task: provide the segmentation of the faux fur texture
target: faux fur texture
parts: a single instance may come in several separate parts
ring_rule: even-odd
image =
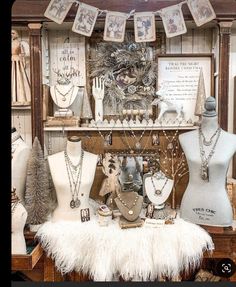
[[[154,280],[163,275],[171,278],[177,275],[182,271],[196,268],[200,263],[204,250],[214,250],[214,245],[211,238],[207,232],[197,225],[185,221],[181,219],[176,219],[174,225],[166,225],[160,228],[143,227],[139,228],[124,229],[120,229],[117,221],[113,221],[108,227],[100,227],[96,220],[84,223],[63,221],[53,223],[49,221],[43,224],[38,231],[36,235],[49,256],[55,260],[55,264],[58,270],[63,274],[74,270],[89,274],[94,281],[111,281],[119,273],[125,280],[142,281]]]

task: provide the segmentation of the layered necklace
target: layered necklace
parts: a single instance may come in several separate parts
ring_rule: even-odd
[[[68,102],[67,107],[69,107],[72,103],[71,104],[72,98],[72,96],[74,92],[74,85],[72,85],[66,93],[62,93],[57,87],[57,85],[55,85],[54,88],[55,101],[57,106],[61,108],[65,108],[60,104],[59,105],[58,97],[58,93],[61,97],[60,99],[65,103],[67,99],[69,99]],[[70,94],[70,95],[68,98],[67,96]],[[60,109],[59,112],[60,114]]]
[[[124,207],[128,209],[128,214],[133,215],[134,212],[133,209],[136,205],[139,198],[139,195],[138,194],[136,195],[134,200],[131,205],[131,206],[127,204],[127,203],[122,197],[120,193],[119,194],[117,190],[117,194],[118,198],[120,201],[124,206]]]
[[[81,156],[79,161],[75,166],[72,162],[68,154],[67,155],[67,151],[64,151],[64,154],[66,166],[69,181],[71,196],[72,194],[72,199],[70,202],[70,206],[72,209],[77,208],[79,207],[81,203],[79,197],[80,188],[81,182],[82,168],[84,155],[84,151],[82,149],[81,154]]]
[[[168,178],[166,177],[165,176],[163,173],[157,172],[159,173],[155,173],[154,175],[151,175],[151,182],[154,189],[154,194],[157,196],[161,196],[164,189],[168,181]],[[157,180],[164,179],[165,179],[165,181],[162,187],[160,188],[161,187],[156,187],[154,180],[154,178],[159,179]]]
[[[207,141],[202,131],[201,126],[198,130],[200,151],[201,161],[201,168],[200,173],[202,180],[207,181],[209,181],[209,164],[210,160],[214,154],[215,153],[215,149],[221,133],[221,129],[219,126],[217,129],[211,137],[209,141]],[[208,146],[212,145],[213,139],[215,137],[216,137],[215,141],[208,155],[207,157],[206,154],[206,153],[204,149],[204,145],[207,146]]]

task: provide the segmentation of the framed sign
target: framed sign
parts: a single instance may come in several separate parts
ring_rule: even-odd
[[[165,100],[174,105],[181,105],[183,108],[184,116],[185,120],[193,122],[197,120],[196,114],[197,96],[199,100],[199,94],[202,93],[204,98],[211,96],[214,96],[214,67],[213,54],[166,54],[157,56],[158,66],[157,89],[162,91],[161,95]],[[167,113],[170,118],[172,114]]]

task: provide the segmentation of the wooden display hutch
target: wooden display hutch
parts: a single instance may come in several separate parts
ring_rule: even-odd
[[[43,83],[42,50],[42,36],[44,32],[44,24],[49,21],[43,15],[49,3],[48,0],[39,1],[21,0],[16,0],[13,5],[12,10],[12,26],[21,27],[28,29],[30,49],[30,55],[31,103],[32,140],[36,136],[38,137],[42,146],[48,143],[49,133],[56,142],[56,137],[65,137],[64,132],[67,135],[78,134],[82,139],[83,148],[96,154],[104,153],[104,147],[100,136],[95,128],[67,127],[44,127],[46,117],[52,112],[52,105],[47,97],[47,103],[46,114],[43,107],[45,103],[45,95],[47,88]],[[217,19],[211,22],[211,24],[202,30],[198,29],[194,26],[192,16],[187,8],[183,7],[184,18],[190,28],[188,34],[170,39],[166,39],[164,33],[160,31],[160,39],[159,53],[163,54],[190,53],[196,54],[203,53],[213,53],[214,57],[218,63],[218,79],[215,80],[215,88],[218,84],[218,107],[219,121],[222,128],[227,130],[228,126],[228,98],[230,33],[233,22],[236,18],[236,2],[232,0],[227,1],[227,5],[218,0],[212,0],[211,2],[217,15]],[[53,260],[47,257],[38,243],[31,253],[25,256],[21,255],[12,257],[12,271],[20,271],[33,281],[87,281],[90,279],[84,274],[73,273],[62,276],[56,271]],[[119,1],[113,0],[104,2],[100,1],[86,0],[85,3],[96,6],[105,10],[130,12],[135,6],[136,11],[154,11],[176,3],[176,1],[157,1],[153,0],[145,1]],[[236,232],[228,229],[216,229],[208,230],[212,237],[215,245],[215,250],[211,256],[205,253],[204,258],[231,258],[236,264]],[[169,200],[173,208],[179,205],[188,179],[185,175],[176,189],[176,193]],[[104,176],[100,167],[98,167],[91,193],[91,198],[99,198],[97,190],[101,183]],[[109,151],[121,149],[122,143],[120,140],[120,129],[114,129],[113,134],[113,145],[105,151]],[[76,9],[73,4],[65,20],[65,29],[68,29],[68,23],[72,24],[76,13]],[[99,16],[96,25],[94,29],[101,30],[104,24],[104,16]],[[188,127],[183,128],[179,127],[179,133],[192,128]],[[54,152],[61,148],[63,143],[59,143],[54,150]],[[236,273],[228,280],[236,282]],[[150,143],[146,149],[155,149]],[[164,146],[165,142],[163,136],[160,140]],[[32,235],[26,235],[26,239],[32,239]],[[219,42],[215,41],[218,35],[219,28]],[[161,23],[159,15],[156,22]],[[212,44],[216,42],[219,43],[217,47]],[[170,128],[170,134],[176,128]],[[161,128],[157,128],[156,131],[161,131]],[[197,42],[200,38],[200,44]],[[91,101],[93,107],[93,101]]]

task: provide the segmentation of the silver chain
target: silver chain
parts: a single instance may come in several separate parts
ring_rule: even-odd
[[[215,142],[212,147],[208,155],[209,156],[206,156],[206,152],[204,150],[202,136],[200,129],[199,127],[198,131],[199,139],[200,152],[201,160],[201,178],[206,181],[209,181],[209,164],[210,160],[215,152],[215,149],[219,138],[221,133],[221,128],[218,128],[217,131],[217,136]]]
[[[159,196],[163,194],[162,193],[168,181],[168,180],[167,176],[166,179],[164,183],[164,184],[161,189],[156,187],[154,182],[153,179],[154,176],[152,174],[151,179],[151,181],[154,189],[155,195]]]
[[[201,126],[199,128],[199,131],[203,139],[203,144],[206,146],[210,146],[212,143],[213,138],[215,137],[218,132],[220,128],[219,126],[210,138],[209,140],[206,140],[205,135],[203,133]]]
[[[84,151],[82,150],[80,161],[75,165],[74,166],[66,151],[64,151],[64,154],[66,166],[68,177],[70,187],[70,191],[72,196],[72,200],[70,202],[70,206],[73,210],[73,208],[78,208],[80,205],[79,194],[81,182],[82,170],[83,161],[84,155]],[[73,187],[72,185],[73,182]],[[73,172],[72,170],[73,168]],[[77,187],[78,185],[78,189]]]

